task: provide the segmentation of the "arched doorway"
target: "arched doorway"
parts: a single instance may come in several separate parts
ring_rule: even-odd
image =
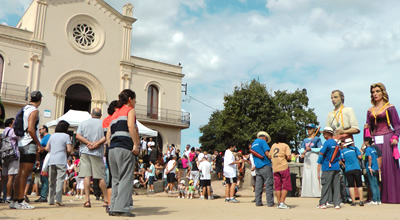
[[[65,97],[64,113],[68,112],[71,108],[73,110],[88,111],[90,114],[92,97],[89,90],[86,86],[79,84],[73,84],[66,90]]]
[[[59,118],[65,113],[64,110],[66,110],[65,105],[67,90],[72,86],[78,84],[87,88],[90,92],[91,101],[89,107],[85,107],[85,111],[97,107],[103,109],[103,104],[107,102],[106,99],[106,94],[104,89],[100,81],[93,75],[85,71],[75,70],[76,71],[71,71],[64,74],[59,78],[55,84],[54,88],[53,93],[56,98],[55,107],[55,112],[54,117]]]

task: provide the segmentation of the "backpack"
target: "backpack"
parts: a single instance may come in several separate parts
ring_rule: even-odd
[[[6,135],[1,141],[0,158],[4,160],[12,159],[16,159],[18,158],[14,147],[9,136],[8,135],[11,129],[6,133]]]
[[[25,107],[23,107],[17,112],[13,127],[15,135],[21,137],[23,137],[25,133],[24,124],[24,111]]]

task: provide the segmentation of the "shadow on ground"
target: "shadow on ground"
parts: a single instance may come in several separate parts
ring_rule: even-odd
[[[137,216],[144,216],[161,215],[167,215],[173,212],[169,211],[167,207],[139,207],[135,205],[134,206],[133,214],[134,212],[136,215]]]

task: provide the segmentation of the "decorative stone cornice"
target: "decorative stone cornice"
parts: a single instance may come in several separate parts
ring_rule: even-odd
[[[57,97],[64,98],[66,95],[65,94],[56,92],[52,92],[53,95]]]
[[[136,20],[137,19],[127,16],[123,15],[102,0],[88,0],[86,1],[88,5],[92,5],[96,7],[100,10],[104,12],[104,14],[109,14],[107,15],[113,19],[111,20],[113,20],[119,24],[122,22],[127,23],[125,24],[132,25]]]
[[[135,65],[135,68],[140,69],[141,72],[154,75],[165,76],[171,78],[183,78],[184,76],[184,74],[177,73],[163,70],[153,68],[145,66],[137,65]],[[139,71],[135,71],[135,74],[138,74]]]

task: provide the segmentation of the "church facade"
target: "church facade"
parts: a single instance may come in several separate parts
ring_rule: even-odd
[[[136,20],[133,16],[133,5],[127,4],[123,7],[122,14],[102,0],[33,0],[31,4],[15,28],[0,24],[0,63],[1,97],[6,109],[6,117],[15,117],[16,112],[29,101],[28,98],[31,91],[40,90],[44,96],[40,110],[41,125],[58,118],[71,109],[75,110],[88,111],[95,107],[102,108],[104,118],[107,114],[108,104],[112,101],[118,99],[118,94],[124,89],[132,89],[137,95],[136,115],[139,121],[148,128],[158,131],[157,143],[163,147],[173,143],[179,148],[181,139],[181,130],[190,127],[190,114],[181,110],[181,90],[183,74],[181,66],[164,63],[131,55],[131,40],[132,26]]]

